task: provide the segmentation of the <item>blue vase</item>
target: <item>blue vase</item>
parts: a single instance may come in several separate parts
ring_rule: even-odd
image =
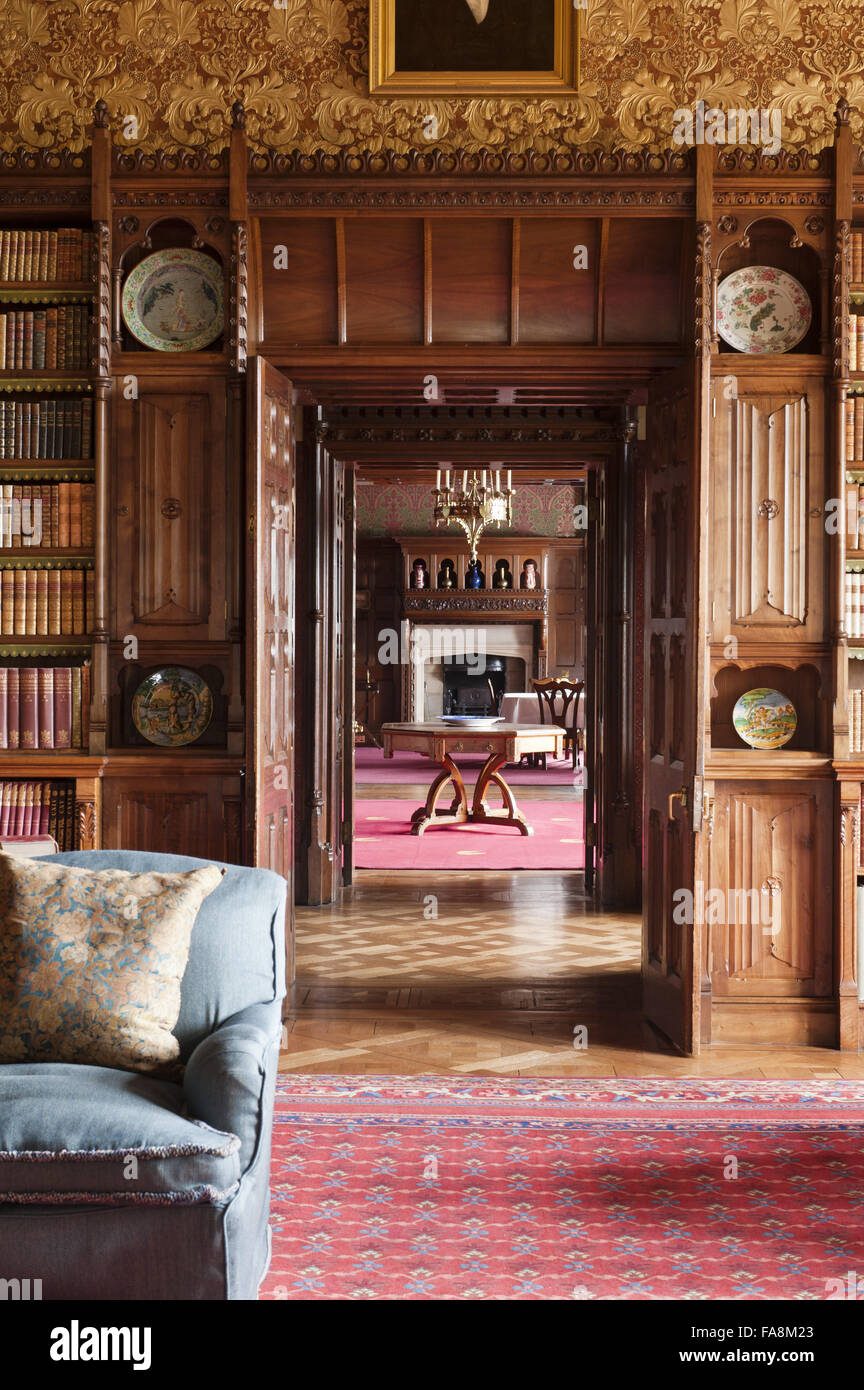
[[[473,589],[479,589],[483,587],[483,578],[479,561],[470,562],[466,572],[466,588]]]

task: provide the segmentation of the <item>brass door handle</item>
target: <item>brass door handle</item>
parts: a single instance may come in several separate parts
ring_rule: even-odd
[[[668,818],[671,822],[675,819],[674,815],[673,804],[676,800],[680,800],[682,808],[686,808],[688,803],[688,795],[686,787],[682,786],[678,791],[669,794],[668,799]]]

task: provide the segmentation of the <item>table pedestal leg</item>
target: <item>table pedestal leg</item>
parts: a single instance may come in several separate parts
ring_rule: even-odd
[[[430,788],[424,806],[413,813],[411,834],[421,836],[430,823],[461,823],[470,819],[465,786],[458,768],[446,753],[442,761],[442,770],[435,779]],[[452,783],[455,794],[449,810],[437,812],[437,803],[447,783]]]
[[[499,769],[507,762],[506,755],[494,752],[487,760],[479,775],[475,789],[470,816],[470,821],[492,822],[517,825],[523,835],[529,836],[533,834],[533,829],[519,811],[512,790],[501,775]],[[504,813],[488,811],[485,805],[485,794],[493,781],[501,792],[506,810]]]

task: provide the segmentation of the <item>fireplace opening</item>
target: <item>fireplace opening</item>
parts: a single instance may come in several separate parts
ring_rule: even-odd
[[[507,685],[506,657],[486,655],[485,669],[481,675],[476,672],[476,662],[467,663],[447,659],[443,664],[443,714],[488,715],[497,715],[500,710],[501,700]]]

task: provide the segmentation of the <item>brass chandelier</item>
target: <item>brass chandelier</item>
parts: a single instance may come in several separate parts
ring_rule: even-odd
[[[452,521],[458,522],[468,538],[471,562],[476,562],[478,557],[478,544],[483,531],[490,525],[512,525],[512,502],[513,494],[511,469],[506,472],[506,485],[502,484],[502,469],[462,470],[461,481],[456,471],[451,486],[451,469],[442,470],[438,468],[436,481],[434,514],[435,526]]]

